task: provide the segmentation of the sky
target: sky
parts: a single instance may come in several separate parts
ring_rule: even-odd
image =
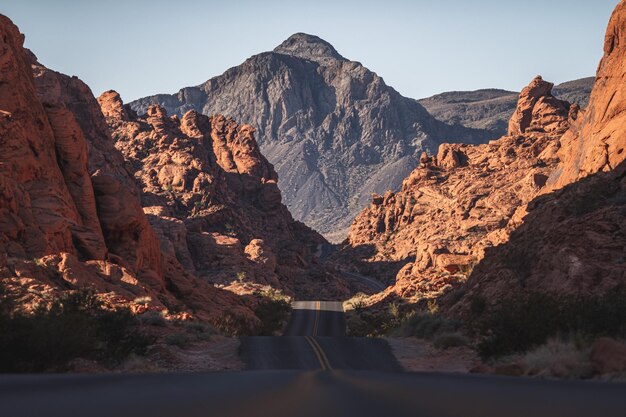
[[[52,69],[82,78],[97,95],[108,89],[118,90],[125,102],[156,93],[173,93],[186,86],[197,85],[260,52],[271,50],[292,34],[302,32],[316,35],[331,43],[346,58],[357,61],[384,78],[385,82],[407,97],[422,98],[445,91],[500,88],[518,91],[536,75],[557,83],[594,75],[602,52],[604,34],[610,15],[619,0],[313,0],[306,1],[246,0],[106,0],[0,0],[0,12],[11,18],[26,36],[25,45],[37,55],[41,63]]]

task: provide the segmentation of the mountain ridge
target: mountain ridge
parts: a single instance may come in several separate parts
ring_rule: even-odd
[[[519,93],[503,89],[490,88],[476,90],[443,92],[429,97],[417,100],[436,118],[448,124],[458,124],[472,128],[485,129],[492,133],[493,140],[506,134],[508,122],[516,106]],[[558,98],[578,105],[583,108],[587,105],[595,77],[587,77],[570,81],[556,85],[553,89],[554,96]]]
[[[133,101],[128,106],[139,114],[145,113],[150,105],[157,104],[166,109],[168,113],[180,116],[188,110],[195,110],[206,115],[221,114],[254,125],[262,152],[274,164],[279,176],[279,185],[288,207],[295,217],[335,241],[342,241],[353,218],[368,201],[371,193],[397,188],[417,163],[422,150],[436,151],[439,143],[451,140],[472,143],[481,143],[488,139],[483,130],[448,125],[432,117],[417,101],[405,97],[384,82],[382,78],[359,63],[344,58],[327,42],[312,35],[294,34],[273,51],[260,53],[195,87],[187,87],[172,95],[160,94]]]

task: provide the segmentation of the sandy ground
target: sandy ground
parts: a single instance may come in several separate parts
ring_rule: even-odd
[[[391,347],[394,354],[399,362],[407,371],[432,372],[467,373],[473,368],[477,366],[481,363],[479,359],[473,351],[466,347],[455,347],[444,350],[439,350],[433,347],[429,342],[413,338],[385,338]]]
[[[218,336],[213,336],[210,341],[202,342],[197,342],[183,348],[161,344],[153,346],[147,356],[147,361],[155,366],[160,370],[171,372],[196,372],[219,371],[231,371],[243,369],[244,365],[240,360],[238,355],[239,345],[240,341],[236,338]]]

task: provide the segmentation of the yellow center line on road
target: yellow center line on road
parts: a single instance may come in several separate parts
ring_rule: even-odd
[[[315,339],[311,336],[305,336],[305,339],[309,342],[320,364],[321,370],[332,370],[332,366],[331,366],[325,353],[321,347]]]
[[[310,340],[312,344],[316,346],[322,358],[325,363],[327,369],[331,370],[333,369],[328,358],[323,349],[319,343],[315,338],[311,337]]]
[[[316,336],[317,334],[318,329],[319,325],[320,311],[321,305],[320,301],[316,301],[315,306],[316,313],[314,322],[313,331],[313,336]]]
[[[313,338],[317,335],[319,328],[319,324],[321,312],[321,302],[316,300],[315,305],[315,318],[313,328],[312,336],[304,336],[312,348],[320,364],[322,370],[331,370],[332,368],[329,360],[320,344]]]

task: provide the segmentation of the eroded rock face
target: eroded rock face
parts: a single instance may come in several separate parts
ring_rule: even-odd
[[[249,124],[255,128],[261,151],[276,168],[284,201],[294,217],[319,231],[331,240],[339,242],[343,240],[354,217],[367,203],[372,192],[382,193],[388,189],[397,189],[416,164],[422,151],[435,152],[441,142],[454,139],[460,142],[484,143],[486,132],[461,126],[449,126],[433,118],[414,100],[402,96],[386,84],[383,79],[360,64],[342,57],[329,43],[315,36],[299,33],[290,37],[273,51],[253,56],[240,65],[196,87],[184,88],[174,95],[158,95],[131,102],[130,106],[139,113],[146,113],[151,105],[158,104],[170,114],[182,117],[190,108],[207,115],[221,114]]]
[[[467,278],[475,264],[483,258],[487,248],[507,242],[509,232],[519,226],[525,213],[525,205],[542,190],[548,177],[558,162],[555,153],[559,137],[568,124],[569,103],[557,100],[551,94],[552,85],[537,77],[519,96],[519,107],[511,121],[511,134],[484,145],[443,144],[436,157],[422,154],[419,166],[404,180],[401,191],[378,198],[355,219],[350,231],[346,253],[351,255],[355,248],[369,248],[369,256],[355,265],[363,272],[385,277],[393,285],[381,296],[421,297],[434,295]]]
[[[227,315],[244,327],[252,329],[260,323],[251,310],[255,301],[245,300],[232,293],[220,290],[184,270],[176,258],[160,250],[158,240],[144,213],[139,200],[140,194],[130,167],[114,144],[99,106],[88,87],[78,79],[54,72],[40,65],[33,54],[23,48],[24,37],[8,18],[0,15],[0,167],[0,258],[0,279],[3,287],[19,308],[28,309],[67,289],[92,287],[111,304],[127,306],[137,312],[149,309],[165,311],[175,308],[181,311],[180,318],[193,316],[218,324]],[[116,113],[112,107],[110,114],[123,118],[125,113]]]
[[[191,109],[181,117],[169,116],[164,108],[156,105],[149,107],[145,115],[138,117],[123,112],[119,95],[109,90],[98,99],[116,138],[116,146],[133,166],[142,190],[142,203],[152,225],[158,232],[163,250],[174,255],[188,271],[217,284],[228,285],[234,282],[251,282],[273,286],[298,295],[314,291],[318,275],[326,273],[315,262],[314,252],[325,240],[321,236],[293,218],[281,201],[281,194],[277,185],[277,175],[272,166],[260,152],[251,126],[239,124],[220,115],[208,117]],[[339,283],[319,288],[319,294],[343,294],[346,290]]]
[[[466,311],[472,297],[480,297],[493,305],[509,294],[528,290],[563,295],[604,295],[626,284],[626,269],[624,265],[624,250],[626,242],[626,161],[622,163],[612,171],[593,174],[556,191],[536,197],[528,205],[528,214],[502,245],[487,249],[484,258],[475,268],[466,285],[468,296],[454,308],[461,312]]]
[[[624,251],[626,245],[626,166],[624,149],[626,145],[626,121],[623,110],[626,103],[624,93],[624,57],[626,53],[626,4],[622,1],[615,9],[608,26],[604,50],[587,110],[571,121],[571,128],[561,137],[557,154],[559,159],[540,195],[528,204],[529,212],[521,224],[511,235],[509,241],[488,251],[484,259],[476,268],[467,284],[469,293],[483,297],[491,302],[507,292],[531,289],[559,294],[600,295],[608,293],[625,284]],[[461,311],[468,305],[461,303],[456,308]]]
[[[508,136],[520,135],[532,131],[546,132],[558,134],[563,134],[569,127],[568,121],[569,105],[553,97],[551,93],[553,87],[552,83],[545,82],[539,75],[526,87],[521,92],[517,107],[509,122]]]
[[[605,48],[587,110],[557,100],[550,93],[551,84],[537,78],[522,92],[515,112],[509,124],[509,135],[485,145],[444,145],[436,158],[425,156],[422,165],[405,179],[401,192],[387,194],[358,216],[350,231],[348,254],[359,249],[365,261],[356,266],[366,271],[384,271],[394,285],[376,299],[388,296],[415,297],[438,297],[455,286],[463,285],[463,296],[442,297],[445,306],[458,314],[467,313],[472,299],[478,297],[493,305],[513,293],[528,291],[562,294],[604,295],[625,284],[624,251],[626,244],[626,168],[623,149],[626,144],[623,92],[626,3],[622,1],[613,14],[607,32]],[[395,265],[395,269],[384,269],[385,265]]]
[[[599,65],[588,108],[561,140],[559,154],[561,161],[558,168],[551,177],[550,181],[553,188],[559,188],[580,178],[601,171],[609,171],[617,167],[626,157],[626,137],[623,133],[626,122],[626,93],[623,87],[626,80],[626,4],[621,1],[612,14],[607,30],[604,45],[604,55]]]
[[[84,258],[104,259],[106,251],[102,233],[98,226],[95,200],[87,168],[87,158],[85,141],[71,113],[60,107],[44,108],[37,95],[28,58],[23,49],[23,36],[7,18],[0,17],[1,40],[0,73],[2,88],[0,92],[0,137],[0,162],[2,169],[2,227],[0,240],[9,257],[40,257],[51,253],[64,252],[72,253]]]

